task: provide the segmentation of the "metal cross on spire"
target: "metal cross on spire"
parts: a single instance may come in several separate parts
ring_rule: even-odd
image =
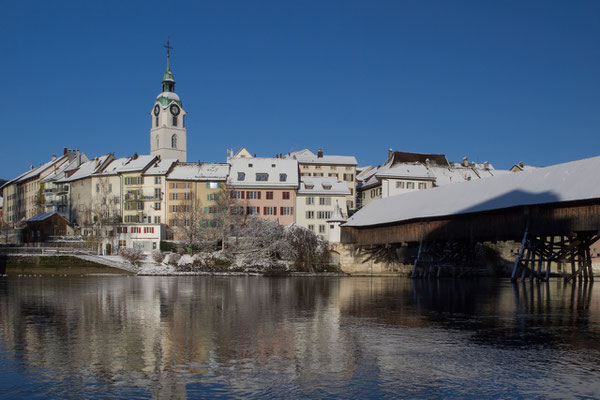
[[[170,50],[174,48],[171,46],[170,45],[170,35],[168,35],[168,39],[166,45],[164,46],[167,50],[167,69],[169,69],[169,68]]]

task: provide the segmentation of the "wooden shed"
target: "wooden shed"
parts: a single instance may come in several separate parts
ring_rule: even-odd
[[[25,221],[26,226],[23,231],[23,240],[25,243],[40,242],[46,241],[51,236],[66,236],[69,230],[70,230],[69,221],[59,214],[55,212],[53,213],[40,213],[26,220]]]

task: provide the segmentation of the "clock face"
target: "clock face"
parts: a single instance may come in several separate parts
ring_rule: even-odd
[[[180,109],[177,105],[173,104],[170,108],[171,113],[176,116],[177,115],[180,113]]]
[[[160,110],[158,105],[155,105],[154,110],[154,115],[157,116],[158,116]]]

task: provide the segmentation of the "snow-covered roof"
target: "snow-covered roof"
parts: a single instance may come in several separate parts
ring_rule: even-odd
[[[168,172],[171,167],[177,160],[175,159],[159,159],[152,164],[144,173],[144,175],[164,175]]]
[[[61,166],[57,168],[50,174],[40,181],[43,182],[51,182],[60,178],[64,177],[66,171],[69,171],[75,169],[80,165],[79,161],[76,156],[72,161],[65,163]],[[89,160],[85,154],[81,154],[84,163]]]
[[[384,165],[378,169],[375,175],[380,178],[386,177],[389,178],[399,178],[416,179],[433,180],[434,178],[428,170],[427,166],[419,163],[398,163],[400,164]]]
[[[314,154],[308,155],[300,154],[293,157],[297,159],[300,164],[313,164],[336,165],[357,165],[357,159],[353,156],[327,155],[320,157]]]
[[[312,195],[321,195],[325,194],[330,195],[344,195],[342,196],[350,195],[348,185],[344,182],[332,177],[302,177],[298,191],[299,195],[303,194]]]
[[[49,212],[47,213],[40,213],[30,218],[25,220],[25,222],[34,222],[43,221],[55,215],[59,216],[62,219],[68,222],[63,216],[56,212]]]
[[[228,180],[228,184],[235,186],[256,186],[279,187],[298,187],[298,163],[295,159],[272,158],[255,158],[249,159],[240,158],[238,159],[229,159],[228,161],[231,166],[230,172]]]
[[[81,179],[86,178],[90,176],[98,171],[110,155],[111,154],[107,154],[96,158],[87,162],[81,164],[79,168],[71,175],[67,177],[60,179],[56,181],[57,183],[68,182],[72,182]]]
[[[115,175],[115,174],[131,172],[142,171],[151,163],[157,158],[151,155],[141,155],[143,156],[131,157],[125,157],[113,160],[103,171],[98,173],[98,175]]]
[[[225,181],[227,177],[230,168],[229,164],[221,163],[177,163],[173,168],[167,177],[168,180],[179,180],[202,181]]]
[[[600,156],[515,174],[504,174],[485,179],[442,186],[426,190],[417,191],[375,200],[360,210],[349,219],[345,226],[367,226],[425,218],[485,211],[527,205],[591,199],[600,198],[600,186],[597,172],[600,168]]]
[[[176,93],[172,92],[163,92],[159,94],[158,94],[156,98],[157,99],[163,97],[168,99],[171,100],[179,101],[180,99],[178,95]]]

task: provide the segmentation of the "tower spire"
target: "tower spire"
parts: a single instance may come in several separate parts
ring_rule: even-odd
[[[167,58],[167,71],[170,71],[170,50],[174,48],[171,46],[170,45],[170,35],[168,35],[168,39],[166,45],[164,46],[167,50],[167,54],[166,52]]]
[[[163,76],[162,85],[162,92],[174,92],[175,83],[173,74],[170,69],[170,50],[174,48],[170,44],[170,36],[169,34],[167,42],[164,46],[167,50],[167,65],[166,70]]]

